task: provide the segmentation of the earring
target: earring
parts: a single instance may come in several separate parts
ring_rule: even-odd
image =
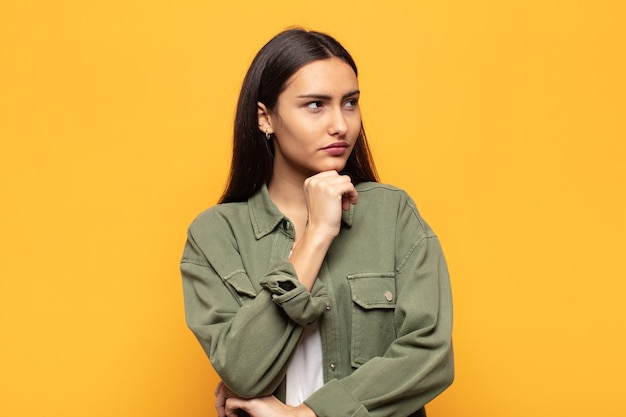
[[[266,130],[265,134],[266,140],[270,141],[269,140],[271,139],[271,135],[268,130],[267,132]]]

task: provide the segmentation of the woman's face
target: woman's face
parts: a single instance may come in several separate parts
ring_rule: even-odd
[[[359,135],[361,127],[361,118],[358,103],[359,91],[357,78],[352,68],[341,59],[334,57],[312,62],[302,67],[289,78],[283,91],[279,96],[274,111],[269,111],[259,102],[259,125],[262,132],[274,133],[274,155],[273,175],[288,176],[296,180],[302,180],[319,172],[331,170],[342,171]]]

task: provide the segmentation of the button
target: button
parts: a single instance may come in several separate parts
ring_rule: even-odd
[[[287,230],[291,229],[290,228],[290,222],[287,220],[283,220],[282,224],[284,229]]]
[[[390,291],[386,291],[384,295],[386,300],[389,302],[391,302],[393,299],[393,295]]]
[[[325,309],[327,311],[325,312],[330,312],[331,310],[331,306],[329,305],[327,305]]]
[[[336,365],[333,363],[332,362],[329,366],[329,367],[331,371],[335,371],[336,369]]]

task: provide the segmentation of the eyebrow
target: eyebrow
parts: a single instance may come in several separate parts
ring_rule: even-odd
[[[298,98],[312,98],[329,100],[333,98],[332,97],[328,95],[311,93],[313,94],[307,94],[299,95]],[[360,90],[357,89],[349,92],[343,95],[342,98],[343,99],[360,94]]]

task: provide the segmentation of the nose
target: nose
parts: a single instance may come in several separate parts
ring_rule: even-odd
[[[329,125],[329,134],[332,136],[342,136],[346,134],[348,128],[345,116],[341,108],[337,108],[332,112],[331,119]]]

